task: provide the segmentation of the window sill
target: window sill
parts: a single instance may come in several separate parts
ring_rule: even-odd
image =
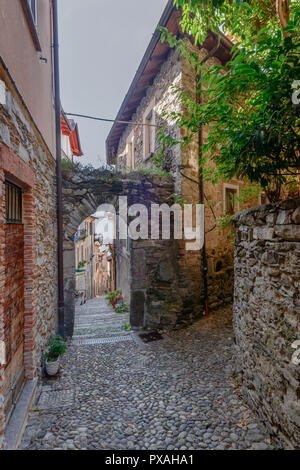
[[[42,50],[37,30],[31,11],[27,0],[21,0],[24,12],[31,35],[35,46],[37,51],[41,53]]]
[[[7,221],[6,219],[5,224],[8,225],[24,225],[24,223],[19,221]]]

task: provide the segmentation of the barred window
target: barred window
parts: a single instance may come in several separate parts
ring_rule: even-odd
[[[19,187],[5,180],[6,198],[6,223],[18,224],[22,223],[22,189]]]

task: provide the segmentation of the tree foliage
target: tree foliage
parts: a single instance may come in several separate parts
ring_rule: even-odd
[[[299,2],[257,1],[197,0],[175,0],[175,4],[183,8],[182,29],[193,36],[196,43],[201,44],[208,30],[229,32],[230,36],[236,41],[232,49],[232,59],[224,66],[219,65],[211,67],[201,64],[198,56],[189,53],[184,47],[184,41],[176,39],[164,29],[161,40],[167,39],[173,47],[177,47],[191,62],[199,78],[198,99],[180,89],[176,90],[184,106],[185,112],[173,116],[181,128],[187,129],[187,135],[184,139],[184,145],[188,143],[201,126],[209,126],[209,136],[203,148],[203,164],[205,176],[214,181],[221,179],[229,179],[235,176],[247,178],[252,182],[256,182],[266,188],[271,199],[279,197],[281,185],[289,181],[300,167],[300,105],[292,103],[293,83],[300,78],[300,9]],[[215,161],[216,169],[212,169],[206,164],[208,159]],[[285,15],[283,19],[278,17],[281,10]],[[278,3],[283,7],[278,13]],[[284,19],[286,28],[281,27]]]
[[[209,29],[216,32],[221,31],[238,41],[242,41],[244,45],[253,41],[259,31],[263,29],[270,31],[275,31],[279,28],[287,26],[286,21],[295,17],[298,7],[298,0],[250,0],[246,1],[242,0],[174,0],[174,5],[182,10],[182,27],[184,32],[187,32],[193,36],[196,43],[202,44]]]

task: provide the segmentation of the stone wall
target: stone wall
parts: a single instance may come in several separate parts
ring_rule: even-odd
[[[186,86],[187,76],[190,72],[177,51],[171,50],[166,60],[151,86],[147,90],[146,95],[141,102],[132,118],[132,122],[142,123],[147,110],[152,106],[155,114],[155,126],[165,129],[166,133],[178,141],[182,139],[182,133],[171,117],[164,117],[162,113],[181,112],[181,103],[174,89]],[[178,294],[181,299],[181,312],[177,314],[179,324],[184,325],[188,324],[203,314],[203,285],[202,256],[200,251],[187,251],[185,242],[179,240],[176,244],[176,252],[171,256],[176,256],[176,263],[178,267]],[[191,160],[191,148],[183,154],[179,144],[170,148],[162,146],[156,137],[154,155],[163,150],[164,155],[162,166],[163,170],[172,176],[174,183],[174,192],[181,195],[186,200],[190,202],[199,203],[199,188],[196,180],[196,184],[182,177],[180,170],[183,165],[187,175],[197,179],[198,173],[198,153],[196,153],[196,163]],[[143,149],[144,129],[141,125],[133,126],[129,125],[124,132],[119,144],[117,162],[120,168],[125,168],[126,154],[126,142],[129,136],[134,135],[134,146],[135,168],[152,166],[151,160],[144,161]]]
[[[89,216],[94,213],[101,204],[107,203],[116,206],[119,194],[122,194],[122,182],[111,173],[107,171],[90,173],[74,172],[71,171],[64,174],[63,183],[63,205],[64,227],[64,290],[65,312],[65,334],[69,337],[73,335],[75,306],[74,300],[75,284],[75,251],[74,236],[77,231],[80,224]]]
[[[227,231],[218,231],[216,219],[224,216],[224,182],[219,182],[215,185],[209,182],[204,182],[205,225],[206,235],[206,244],[205,249],[208,265],[208,304],[210,309],[215,309],[233,300],[233,256],[234,248],[232,239],[228,238]],[[146,95],[141,101],[131,121],[141,124],[147,111],[152,105],[155,115],[155,124],[160,128],[164,128],[169,135],[179,141],[183,139],[186,134],[185,129],[180,129],[170,117],[163,116],[163,113],[184,112],[180,101],[173,87],[182,89],[196,100],[196,91],[197,87],[195,71],[191,65],[177,52],[171,50],[153,83],[146,91]],[[163,169],[173,177],[175,192],[181,196],[182,200],[196,204],[200,202],[199,179],[199,161],[201,154],[199,147],[199,137],[196,133],[189,145],[183,148],[178,145],[170,148],[164,147]],[[203,257],[200,251],[187,251],[184,242],[178,242],[177,251],[177,261],[179,269],[179,292],[183,300],[182,324],[188,323],[198,316],[203,314]],[[127,165],[127,151],[126,142],[134,136],[134,148],[135,168],[152,166],[151,160],[144,161],[143,138],[144,127],[138,125],[128,125],[119,142],[117,161],[118,168],[125,170]],[[204,47],[200,50],[185,39],[186,44],[190,51],[198,54],[201,59],[205,58],[208,52]],[[239,190],[246,185],[242,180],[234,179],[229,183]],[[207,68],[220,65],[220,61],[212,56],[206,63]],[[255,200],[246,205],[240,204],[239,210],[255,205],[259,202]],[[155,154],[162,150],[160,142],[156,138]],[[204,126],[203,131],[204,142],[207,137],[209,129]]]
[[[236,371],[242,386],[242,390],[248,401],[265,423],[271,435],[277,436],[276,443],[283,443],[284,447],[300,449],[300,365],[291,359],[296,350],[292,346],[295,340],[300,340],[300,198],[258,207],[240,213],[236,218],[235,272],[234,317],[236,364]]]
[[[180,132],[178,126],[175,126],[173,120],[167,117],[161,117],[164,112],[180,112],[180,103],[171,86],[177,87],[181,87],[182,69],[182,65],[179,53],[172,50],[155,79],[152,85],[148,88],[145,96],[141,101],[135,113],[132,117],[132,121],[137,125],[128,125],[123,134],[120,140],[117,155],[117,165],[119,169],[126,169],[127,165],[127,149],[126,144],[129,136],[134,134],[134,158],[135,162],[134,167],[136,169],[153,166],[151,160],[144,161],[144,128],[143,124],[147,110],[153,109],[155,116],[155,125],[158,127],[152,131],[155,139],[155,145],[154,154],[157,154],[161,149],[161,145],[156,136],[157,129],[167,129],[168,134],[174,138],[180,141]],[[170,149],[165,148],[166,154],[163,168],[174,177],[176,191],[180,192],[180,179],[177,165],[181,164],[180,155],[180,146],[178,145]]]
[[[150,224],[151,204],[169,203],[169,197],[174,191],[173,181],[168,177],[147,176],[136,173],[129,173],[124,179],[121,174],[115,175],[101,170],[97,170],[89,175],[77,171],[72,174],[65,175],[63,187],[64,203],[64,222],[65,232],[64,236],[65,262],[65,316],[67,333],[70,337],[73,331],[74,311],[74,276],[75,268],[74,235],[82,220],[95,211],[102,204],[110,204],[114,207],[110,210],[119,213],[118,196],[127,196],[128,208],[134,204],[142,204],[148,208],[149,222]],[[130,253],[130,275],[121,282],[127,282],[131,306],[131,323],[133,328],[152,328],[160,327],[171,328],[182,323],[182,318],[184,307],[179,294],[180,275],[178,269],[178,240],[162,240],[131,240]],[[129,217],[128,222],[135,218]],[[149,224],[149,238],[151,233]]]
[[[36,233],[36,255],[37,269],[34,281],[34,286],[37,292],[37,306],[39,313],[36,328],[37,352],[38,356],[43,349],[50,331],[54,331],[56,326],[56,272],[56,189],[55,182],[56,178],[55,161],[26,112],[11,91],[7,88],[6,99],[6,106],[0,106],[0,145],[5,145],[10,149],[33,171],[35,180],[33,192]]]
[[[167,177],[152,176],[151,178],[143,178],[139,184],[130,181],[125,183],[126,192],[129,196],[128,201],[129,205],[142,204],[148,208],[148,230],[149,240],[131,240],[130,255],[130,277],[131,323],[133,328],[172,328],[179,323],[182,310],[182,301],[178,292],[179,282],[177,258],[178,241],[173,239],[167,240],[156,240],[150,239],[151,233],[150,217],[152,204],[170,203],[169,198],[174,191],[173,181]],[[135,217],[129,217],[129,223]]]
[[[5,383],[2,391],[4,396],[5,404],[4,403],[5,416],[7,417],[12,409],[14,400],[24,380],[24,275],[24,227],[20,224],[6,224],[4,229],[5,231],[5,270],[6,276],[5,281],[4,304],[4,324],[5,358]]]
[[[205,247],[208,269],[207,277],[208,291],[208,305],[210,310],[216,309],[227,303],[231,303],[233,296],[234,275],[233,260],[234,250],[233,237],[228,235],[232,229],[220,230],[216,220],[225,215],[224,194],[224,183],[220,181],[213,185],[210,181],[204,181],[203,185],[205,212]],[[199,161],[201,157],[201,149],[199,149],[199,137],[196,133],[190,144],[181,150],[181,157],[183,169],[181,176],[181,192],[183,199],[192,202],[198,202],[200,198],[199,187]],[[196,101],[195,91],[198,87],[194,69],[188,61],[182,58],[182,85],[185,91]],[[186,45],[191,53],[196,53],[202,61],[207,56],[208,52],[205,48],[198,49],[186,39]],[[246,186],[245,181],[234,178],[226,183],[236,188],[239,193]],[[210,57],[205,64],[206,69],[222,65],[217,57]],[[257,204],[258,200],[253,200],[246,203],[238,203],[238,211]],[[204,126],[202,130],[202,137],[204,144],[209,134],[209,126]],[[188,253],[186,257],[186,266],[190,266],[193,261],[188,259],[193,257],[193,253]],[[185,137],[186,131],[181,129],[181,138]],[[206,163],[213,169],[213,162]]]
[[[118,238],[115,242],[115,250],[116,272],[116,289],[122,291],[122,295],[125,303],[130,303],[131,292],[130,285],[130,252],[128,251],[127,242],[126,240],[118,240]]]

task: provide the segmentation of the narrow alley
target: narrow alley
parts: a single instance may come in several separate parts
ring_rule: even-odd
[[[190,457],[181,463],[199,466],[192,458],[202,450],[251,450],[251,457],[263,450],[269,460],[273,450],[300,450],[300,0],[206,0],[113,0],[0,0],[0,451],[34,450],[97,450],[107,465],[143,466],[150,454],[168,458],[155,464],[174,464],[174,456]]]
[[[76,308],[75,335],[62,362],[61,374],[57,380],[44,379],[39,388],[20,449],[95,449],[99,450],[144,449],[190,450],[195,449],[271,449],[270,443],[253,414],[241,399],[232,372],[232,356],[233,338],[231,309],[222,310],[186,329],[165,334],[161,340],[144,343],[136,333],[125,331],[123,326],[128,320],[125,316],[113,312],[104,299],[98,298]]]

